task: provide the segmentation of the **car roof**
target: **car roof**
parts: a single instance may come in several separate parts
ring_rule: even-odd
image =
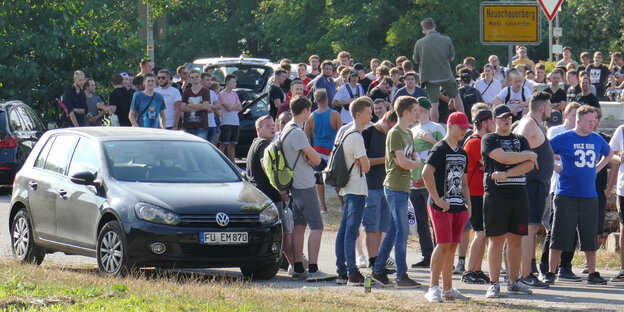
[[[273,67],[273,65],[269,59],[255,58],[248,58],[226,57],[220,57],[216,58],[206,58],[196,59],[192,64],[205,66],[208,65],[217,65],[221,64],[225,65],[230,64],[239,64],[260,65],[264,65]]]
[[[183,131],[177,131],[151,128],[131,127],[76,127],[74,128],[67,128],[51,130],[47,132],[51,135],[68,133],[71,134],[85,135],[101,141],[135,140],[163,140],[186,141],[191,141],[206,142],[195,135],[189,134]]]

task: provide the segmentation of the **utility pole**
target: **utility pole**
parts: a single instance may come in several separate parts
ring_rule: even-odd
[[[146,0],[146,26],[147,32],[146,36],[147,40],[147,53],[150,58],[151,59],[153,64],[155,63],[154,54],[154,40],[153,27],[153,23],[151,15],[151,8],[149,4],[149,0]]]

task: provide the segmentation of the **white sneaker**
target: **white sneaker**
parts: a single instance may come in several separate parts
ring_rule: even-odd
[[[365,255],[360,255],[356,260],[356,266],[359,268],[365,268],[367,267],[367,263]]]
[[[498,298],[499,296],[500,291],[500,287],[498,283],[492,283],[488,289],[486,293],[486,298]]]
[[[333,280],[337,278],[337,274],[328,274],[323,272],[319,270],[315,271],[317,272],[311,273],[308,272],[306,279],[309,282],[315,282],[322,281]]]
[[[390,257],[389,256],[386,262],[386,269],[396,269],[396,266],[394,258]]]
[[[294,275],[294,267],[291,265],[289,265],[287,270],[287,274],[291,276]]]
[[[424,296],[429,302],[443,302],[442,296],[441,295],[441,291],[439,287],[440,286],[431,286],[428,291]]]
[[[444,299],[447,301],[451,301],[456,299],[461,300],[470,300],[470,298],[465,296],[456,288],[451,288],[451,289],[447,291],[443,291],[444,295]]]

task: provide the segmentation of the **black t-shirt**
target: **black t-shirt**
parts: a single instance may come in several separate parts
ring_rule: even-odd
[[[596,95],[599,100],[603,100],[606,87],[606,84],[608,77],[611,73],[611,72],[606,66],[602,65],[596,67],[591,63],[586,70],[590,76],[591,83],[595,86],[596,90]]]
[[[433,146],[429,153],[425,163],[435,168],[434,177],[438,196],[450,203],[450,208],[447,212],[460,212],[466,210],[465,199],[462,192],[463,184],[463,178],[467,171],[467,165],[468,157],[466,152],[458,145],[456,150],[452,149],[445,140],[441,140]],[[433,201],[430,195],[427,202],[432,208],[442,211]]]
[[[607,164],[602,170],[597,173],[595,184],[596,186],[596,190],[599,194],[604,192],[607,186],[608,178],[608,174],[607,170],[608,166]],[[606,141],[606,142],[610,142],[612,137],[605,133],[599,131],[598,134],[602,136]],[[613,170],[618,170],[616,169],[610,169]]]
[[[481,145],[482,155],[485,169],[484,180],[485,192],[492,193],[508,198],[513,198],[522,192],[525,192],[526,176],[514,177],[509,177],[508,179],[498,182],[491,179],[491,174],[496,171],[505,171],[517,165],[508,165],[502,164],[489,157],[489,154],[497,148],[501,148],[506,152],[519,152],[531,149],[527,139],[523,137],[512,133],[508,136],[501,136],[495,133],[488,133],[482,138]]]
[[[358,79],[358,83],[363,87],[363,90],[369,90],[370,84],[371,86],[372,80],[370,78],[366,77],[363,79]]]
[[[283,91],[280,87],[273,85],[271,85],[269,91],[269,100],[270,114],[275,120],[278,109],[279,108],[274,105],[274,100],[276,99],[280,99],[282,104],[286,103],[285,102],[285,96]]]
[[[362,137],[363,135],[367,156],[369,158],[376,158],[385,157],[386,134],[383,133],[377,130],[375,126],[371,126],[362,131]],[[367,184],[369,189],[378,190],[383,189],[383,182],[386,175],[385,164],[382,164],[371,166],[369,171],[366,175]]]
[[[600,105],[598,99],[594,94],[590,93],[584,97],[581,92],[581,94],[577,94],[577,102],[582,105],[589,105],[600,109]]]
[[[559,103],[562,101],[566,101],[567,99],[567,95],[565,91],[560,88],[555,92],[552,91],[551,87],[548,88],[544,90],[544,91],[551,94],[552,95],[551,102],[553,104]]]
[[[269,140],[261,138],[255,138],[250,146],[247,157],[246,174],[248,180],[274,202],[277,203],[282,201],[280,193],[271,185],[267,176],[262,167],[261,162],[265,148],[270,144]]]
[[[119,122],[121,126],[131,126],[128,115],[129,113],[131,101],[130,92],[126,88],[123,87],[119,88],[115,88],[109,96],[109,105],[117,106],[115,113],[118,117]]]
[[[63,98],[63,104],[65,104],[68,114],[76,109],[83,109],[87,110],[86,99],[85,94],[83,90],[76,92],[75,85],[70,85],[72,86],[67,87],[64,93]],[[79,114],[74,111],[74,114],[79,126],[85,126],[85,114]],[[66,126],[74,127],[69,117],[66,115]]]
[[[370,98],[374,101],[379,98],[383,99],[388,102],[389,102],[389,95],[388,93],[384,93],[380,88],[376,87],[374,87],[371,91],[369,95]]]
[[[315,74],[309,73],[305,75],[311,80],[314,80],[320,73],[319,74]]]

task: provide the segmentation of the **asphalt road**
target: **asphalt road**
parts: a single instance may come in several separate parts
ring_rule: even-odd
[[[501,300],[523,310],[532,309],[532,306],[549,309],[600,311],[624,311],[624,284],[620,285],[610,283],[605,286],[590,286],[586,284],[586,274],[581,274],[580,269],[575,269],[576,273],[585,279],[582,283],[558,282],[549,289],[534,289],[534,295],[507,295],[505,286],[501,286]],[[273,280],[261,282],[252,282],[261,287],[290,288],[302,288],[302,291],[322,292],[329,291],[344,291],[346,296],[363,290],[345,286],[338,286],[333,282],[311,283],[300,281],[293,281],[283,270]],[[429,282],[429,269],[413,269],[409,268],[408,274],[414,279],[422,283],[424,287],[414,290],[396,290],[392,288],[384,289],[373,286],[373,292],[387,292],[420,300],[425,300],[423,296]],[[0,257],[11,258],[10,242],[8,230],[8,216],[10,197],[3,194],[0,198]],[[47,254],[42,265],[61,265],[69,268],[91,266],[95,269],[97,265],[95,259],[79,256],[67,256],[61,253]],[[335,271],[334,241],[336,232],[325,232],[321,248],[319,264],[320,269],[329,273]],[[461,283],[458,275],[454,275],[454,286],[466,295],[476,300],[493,300],[485,299],[486,285],[472,285]],[[238,270],[230,269],[205,269],[192,271],[195,273],[204,274],[208,277],[216,276],[237,277],[243,277]],[[421,259],[420,253],[412,248],[408,248],[408,265]],[[615,276],[616,271],[604,271],[600,272],[604,278]],[[483,268],[488,268],[485,262]]]

